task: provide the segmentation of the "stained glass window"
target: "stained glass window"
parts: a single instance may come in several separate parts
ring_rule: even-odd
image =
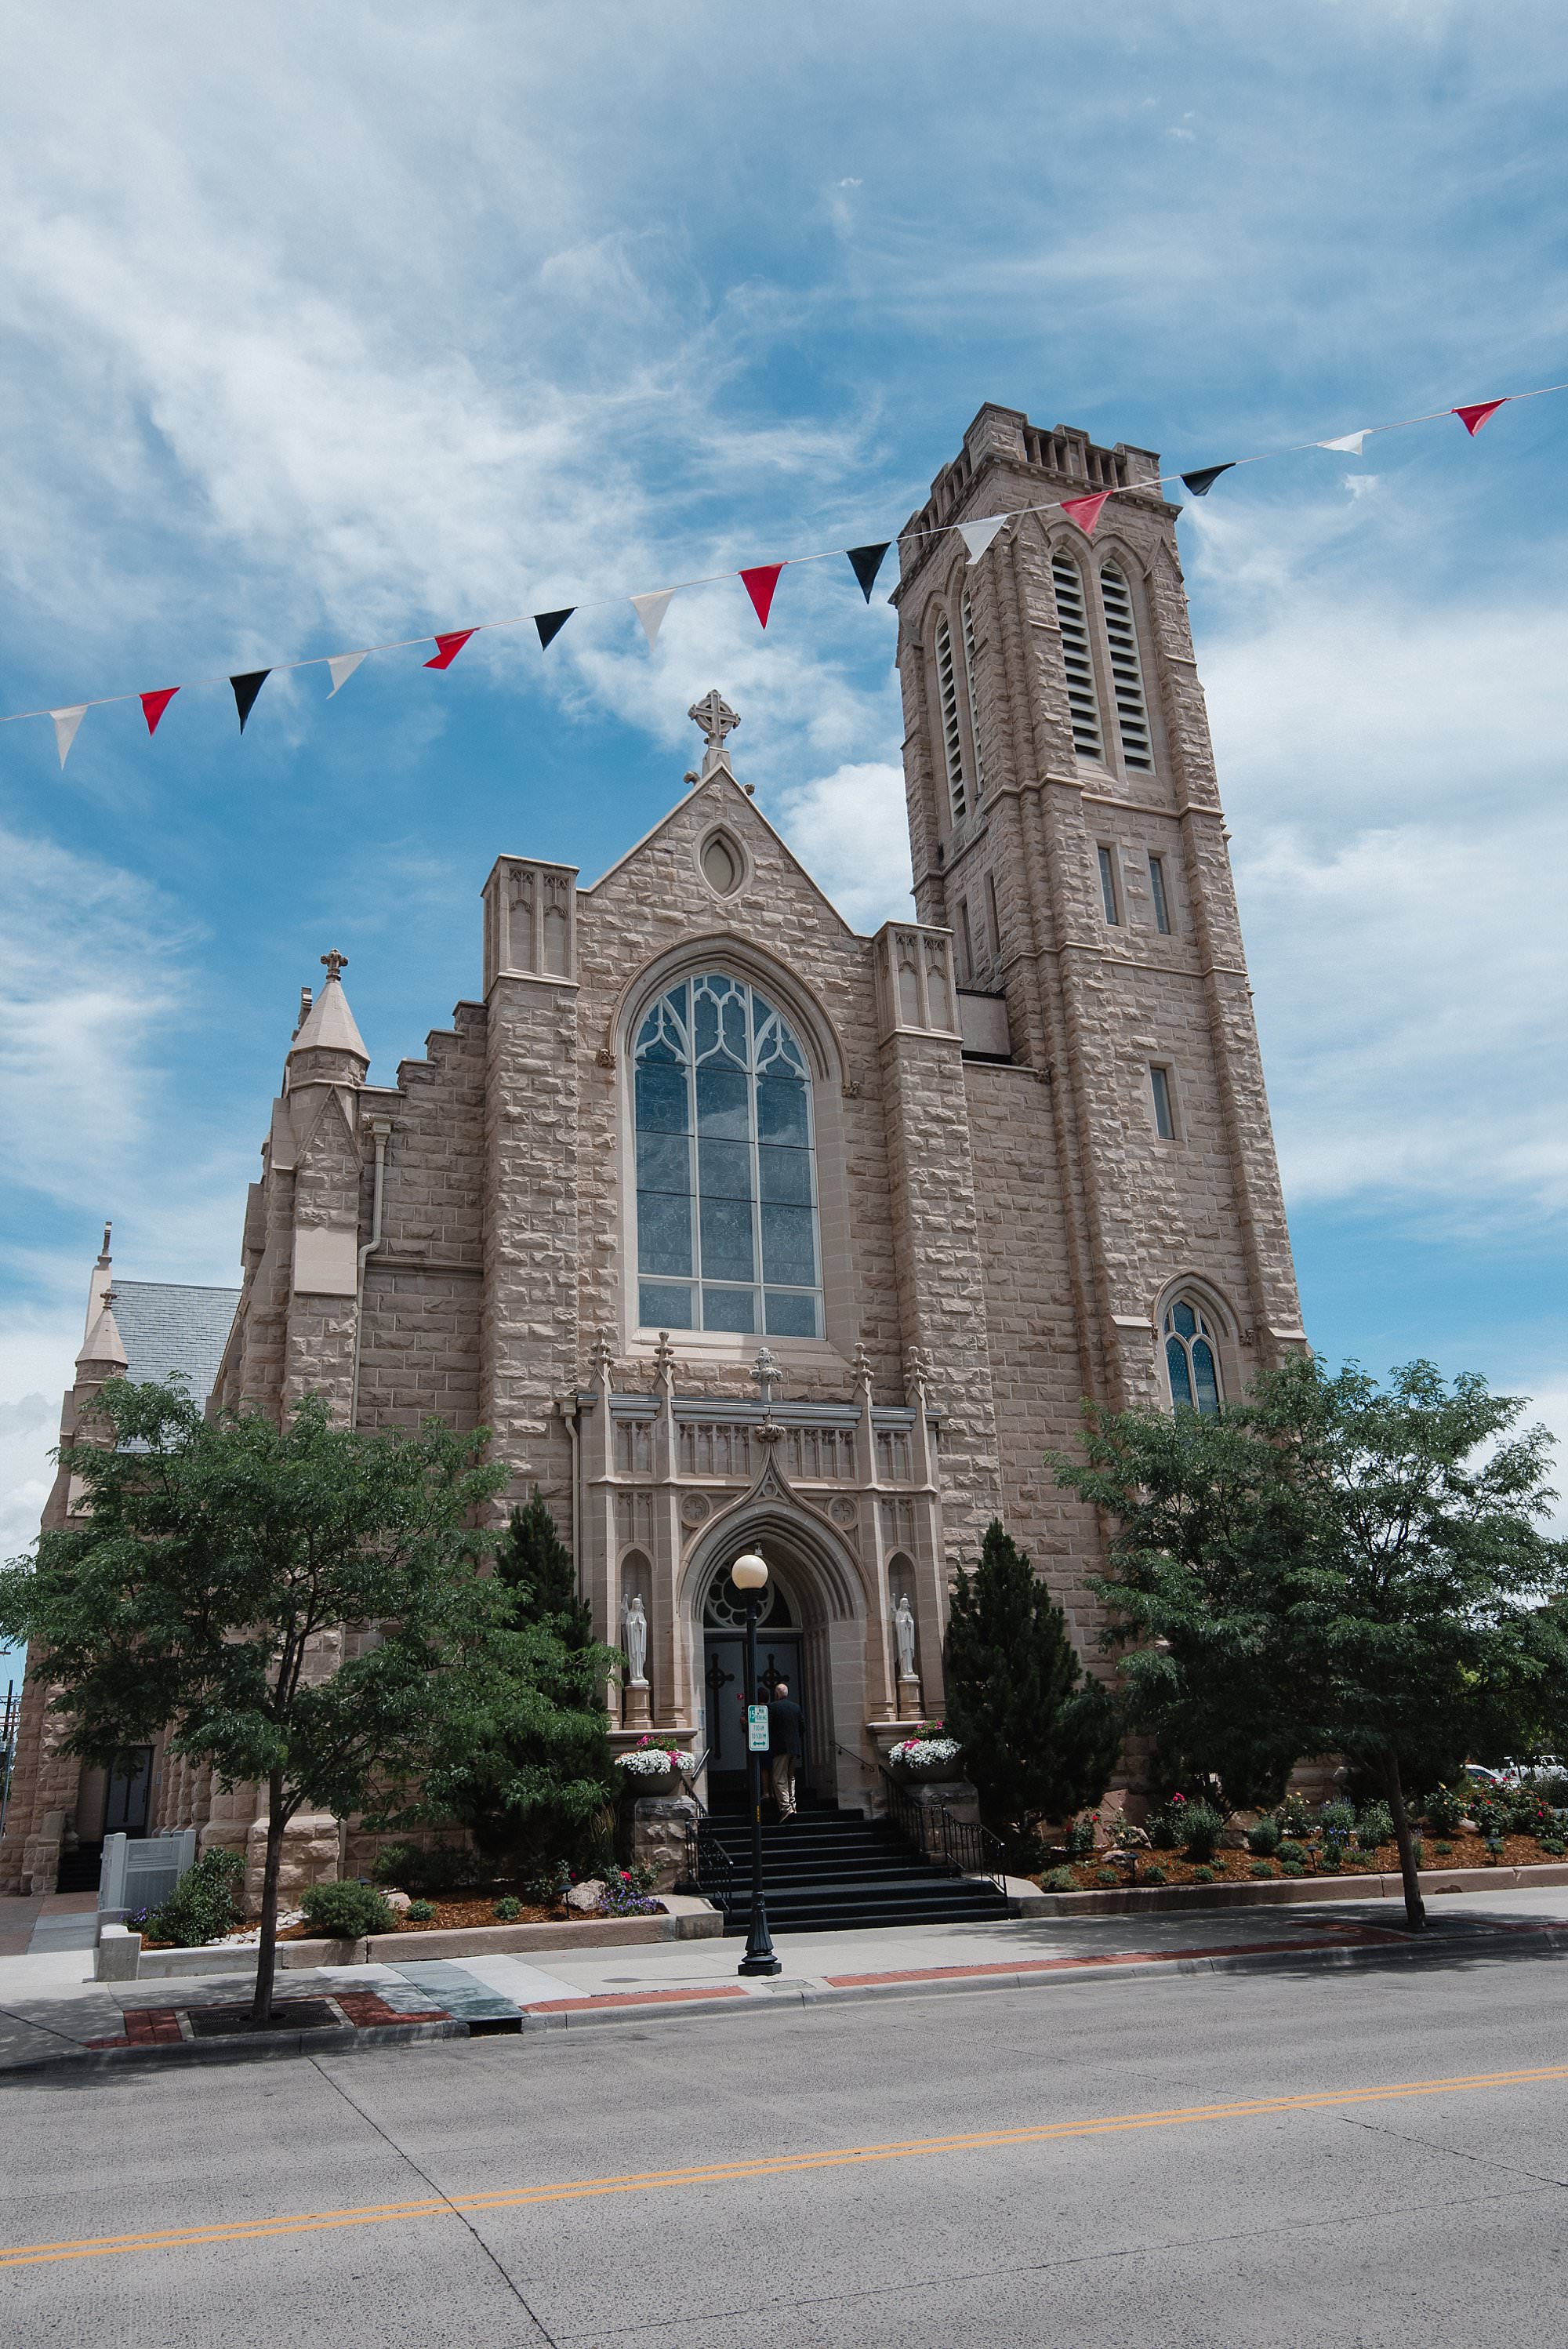
[[[1164,1320],[1165,1351],[1173,1405],[1189,1408],[1207,1415],[1218,1414],[1222,1402],[1217,1341],[1213,1328],[1195,1300],[1180,1297],[1167,1311]]]
[[[668,989],[645,1016],[634,1048],[639,1321],[642,1327],[806,1337],[821,1335],[821,1295],[810,1073],[802,1049],[778,1011],[755,988],[720,973],[707,973]]]

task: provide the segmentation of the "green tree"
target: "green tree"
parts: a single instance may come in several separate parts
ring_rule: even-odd
[[[168,1728],[170,1751],[211,1764],[222,1786],[253,1781],[266,1788],[267,1828],[253,2021],[264,2027],[272,2011],[279,1869],[286,1826],[302,1806],[386,1813],[410,1788],[466,1683],[466,1666],[498,1608],[490,1584],[475,1570],[490,1538],[474,1531],[475,1516],[505,1481],[505,1471],[478,1465],[485,1433],[460,1439],[432,1421],[417,1435],[365,1435],[333,1426],[322,1401],[307,1397],[282,1429],[260,1414],[224,1413],[209,1421],[178,1388],[112,1381],[100,1392],[94,1413],[109,1444],[77,1442],[59,1454],[85,1493],[80,1522],[40,1535],[36,1557],[0,1570],[0,1635],[30,1640],[56,1692],[49,1703],[67,1723],[66,1749],[98,1764]],[[369,1633],[335,1670],[320,1671],[329,1638],[345,1625]]]
[[[1087,1410],[1086,1461],[1055,1460],[1057,1479],[1114,1517],[1110,1573],[1098,1587],[1113,1611],[1134,1723],[1154,1729],[1165,1748],[1221,1780],[1231,1795],[1277,1779],[1297,1755],[1343,1752],[1385,1791],[1396,1826],[1410,1930],[1425,1923],[1406,1794],[1474,1754],[1527,1751],[1558,1740],[1568,1719],[1568,1624],[1554,1599],[1568,1579],[1568,1547],[1540,1530],[1554,1495],[1545,1485],[1552,1438],[1540,1427],[1515,1433],[1523,1401],[1491,1394],[1481,1377],[1463,1373],[1449,1384],[1425,1361],[1394,1371],[1385,1389],[1352,1363],[1334,1373],[1314,1360],[1294,1357],[1218,1415]]]
[[[593,1636],[591,1610],[578,1592],[573,1563],[537,1485],[527,1506],[515,1507],[496,1559],[495,1580],[502,1602],[471,1661],[463,1703],[450,1720],[425,1785],[429,1816],[456,1817],[469,1827],[480,1849],[492,1857],[513,1855],[525,1866],[583,1857],[603,1836],[614,1789],[604,1689],[623,1659]]]
[[[964,1747],[964,1768],[977,1788],[983,1818],[1016,1847],[1028,1843],[1036,1816],[1057,1818],[1102,1798],[1121,1743],[1115,1706],[1102,1685],[1083,1672],[1061,1609],[997,1519],[985,1533],[981,1558],[972,1573],[960,1568],[953,1590],[945,1652],[946,1724]]]

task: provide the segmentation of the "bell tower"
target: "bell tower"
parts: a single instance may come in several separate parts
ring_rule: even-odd
[[[1305,1342],[1202,693],[1195,667],[1171,505],[1150,450],[1099,447],[1079,429],[1035,427],[1019,410],[985,405],[901,539],[899,660],[905,717],[904,767],[918,918],[953,932],[976,1143],[975,1185],[1034,1182],[1047,1194],[1031,1202],[1036,1298],[1054,1299],[1053,1324],[1076,1342],[1078,1391],[1116,1404],[1181,1399],[1171,1316],[1184,1300],[1218,1344],[1220,1392],[1239,1392],[1256,1369]],[[985,1115],[974,1116],[986,1067],[1032,1072],[1036,1086],[1006,1085],[1006,1150],[987,1170]],[[1110,491],[1091,534],[1054,507]],[[995,1227],[1008,1254],[1022,1243],[1003,1203]]]

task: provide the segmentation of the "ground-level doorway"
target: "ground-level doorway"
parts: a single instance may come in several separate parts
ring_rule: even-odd
[[[705,1631],[705,1712],[708,1754],[707,1778],[709,1807],[719,1810],[744,1806],[747,1797],[746,1674],[746,1640],[744,1631],[709,1629]],[[801,1634],[793,1629],[761,1627],[757,1634],[758,1700],[769,1702],[785,1682],[810,1723],[810,1692],[807,1683]],[[809,1794],[809,1762],[802,1764],[799,1784],[801,1794]]]

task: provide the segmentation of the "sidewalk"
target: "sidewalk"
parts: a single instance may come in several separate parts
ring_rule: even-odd
[[[665,2013],[673,2017],[861,1998],[1034,1989],[1164,1973],[1568,1954],[1568,1892],[1550,1888],[1449,1896],[1431,1902],[1432,1935],[1414,1944],[1401,1932],[1402,1903],[1387,1899],[1305,1909],[1024,1920],[779,1937],[779,1976],[743,1981],[735,1971],[745,1943],[730,1938],[551,1953],[546,1965],[507,1955],[316,1969],[279,1977],[279,2003],[309,2002],[295,2019],[317,2027],[281,2033],[261,2052],[290,2054],[307,2044],[328,2053],[398,2039],[578,2026]],[[227,2023],[215,2010],[242,2008],[254,1977],[242,1969],[225,1974],[119,1984],[91,1981],[91,1915],[74,1895],[40,1907],[24,1951],[0,1957],[0,2078],[116,2069],[128,2059],[159,2061],[158,2048],[188,2061],[257,2052],[257,2042],[242,2036],[240,2013]]]

